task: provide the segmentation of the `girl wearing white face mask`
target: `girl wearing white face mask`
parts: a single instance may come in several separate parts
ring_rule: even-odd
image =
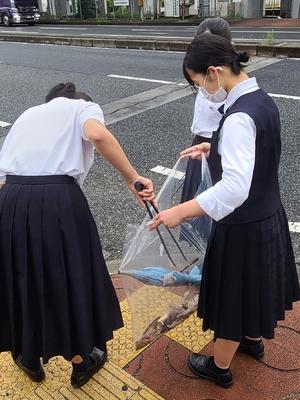
[[[203,94],[201,90],[196,90],[197,93],[195,102],[193,120],[191,128],[191,131],[194,136],[192,146],[205,142],[209,142],[212,136],[213,131],[217,129],[219,123],[222,115],[218,110],[223,104],[224,100]],[[201,182],[201,161],[195,160],[189,158],[183,189],[181,202],[193,199]],[[227,21],[221,18],[207,18],[200,23],[196,31],[195,36],[196,39],[205,32],[222,36],[231,42],[231,34],[230,27]],[[183,72],[187,80],[191,83],[186,73],[184,68]],[[196,89],[194,85],[192,86]]]
[[[227,95],[224,105],[224,114],[210,143],[203,143],[192,147],[180,153],[184,157],[200,158],[204,152],[209,158],[213,186],[194,199],[162,212],[152,220],[151,230],[163,224],[171,229],[189,218],[206,214],[212,217],[213,224],[203,268],[198,309],[198,316],[203,318],[203,330],[211,329],[215,333],[214,356],[195,354],[189,356],[188,363],[193,372],[200,377],[208,379],[225,388],[230,387],[234,380],[229,368],[236,351],[241,350],[259,360],[264,354],[263,338],[272,339],[277,322],[284,319],[285,310],[291,310],[294,301],[300,300],[300,290],[287,219],[281,202],[278,175],[281,147],[279,112],[273,100],[258,86],[255,78],[249,78],[239,62],[248,60],[246,54],[237,54],[229,42],[217,35],[203,34],[199,39],[192,42],[184,60],[184,69],[191,83],[200,88],[205,95],[212,94],[218,99]]]

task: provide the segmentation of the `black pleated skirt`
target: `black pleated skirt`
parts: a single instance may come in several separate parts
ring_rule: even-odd
[[[283,208],[280,208],[275,215],[260,221],[236,225],[214,223],[212,230],[204,264],[198,310],[198,316],[203,318],[203,330],[209,329],[214,330],[216,338],[238,341],[245,335],[252,337],[263,337],[269,339],[274,338],[274,330],[279,320],[285,320],[285,310],[291,310],[293,301],[300,300],[300,290],[291,240],[286,216]]]
[[[202,178],[202,167],[201,169],[202,164],[201,160],[194,160],[189,158],[182,191],[181,203],[188,201],[194,198],[201,182]],[[210,142],[210,139],[202,136],[195,135],[191,146],[192,146],[206,142]]]
[[[16,176],[7,176],[7,182],[0,191],[0,315],[1,319],[0,336],[0,351],[12,351],[15,355],[22,354],[24,358],[42,357],[44,362],[54,356],[59,355],[70,361],[76,354],[86,358],[95,346],[104,349],[105,343],[113,337],[113,331],[121,327],[123,323],[118,301],[103,256],[98,232],[86,199],[82,191],[70,176],[38,176],[34,177]]]

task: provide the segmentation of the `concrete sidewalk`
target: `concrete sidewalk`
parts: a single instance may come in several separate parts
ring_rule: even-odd
[[[101,371],[87,384],[80,389],[73,389],[69,382],[71,370],[69,364],[59,357],[53,358],[45,368],[47,378],[43,384],[32,383],[13,363],[8,353],[1,353],[0,358],[0,399],[27,400],[53,399],[58,400],[98,399],[115,400],[183,400],[295,400],[300,399],[300,302],[295,304],[294,310],[286,313],[286,320],[281,322],[276,331],[276,338],[272,341],[265,340],[266,354],[262,361],[258,362],[244,354],[237,354],[232,364],[235,383],[230,389],[222,389],[210,382],[196,378],[187,367],[186,360],[190,351],[201,352],[205,354],[212,354],[212,332],[203,333],[201,329],[201,320],[192,316],[142,351],[135,351],[132,338],[130,312],[118,276],[112,277],[121,305],[125,326],[115,333],[114,340],[109,343],[109,361]]]

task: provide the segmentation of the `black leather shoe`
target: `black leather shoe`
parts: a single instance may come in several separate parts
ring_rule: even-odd
[[[41,364],[39,370],[35,371],[28,368],[23,364],[22,359],[22,355],[20,355],[15,358],[13,357],[15,363],[31,380],[35,382],[42,382],[45,378],[45,373],[43,367],[42,368]]]
[[[238,348],[238,350],[248,354],[249,355],[253,357],[257,360],[260,360],[264,355],[264,345],[262,341],[263,340],[257,341],[250,341],[254,343],[250,343],[249,344],[250,340],[248,340],[243,337]]]
[[[188,359],[188,364],[193,373],[202,378],[211,380],[219,386],[225,388],[229,388],[233,383],[233,378],[230,369],[224,373],[217,373],[210,368],[209,367],[209,361],[210,357],[205,355],[201,355],[196,353],[192,353]]]
[[[107,351],[104,351],[104,352],[100,350],[95,347],[93,351],[90,355],[91,359],[92,359],[93,363],[91,366],[84,370],[79,372],[73,372],[71,376],[71,384],[74,388],[78,388],[82,386],[89,381],[90,378],[101,369],[107,360]]]

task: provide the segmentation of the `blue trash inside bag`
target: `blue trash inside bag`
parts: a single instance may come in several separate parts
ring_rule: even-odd
[[[201,281],[202,271],[202,267],[195,265],[190,272],[184,273],[176,271],[173,271],[163,267],[146,267],[142,269],[137,269],[129,270],[125,273],[131,276],[146,284],[158,286],[179,286],[190,285],[199,286]]]

